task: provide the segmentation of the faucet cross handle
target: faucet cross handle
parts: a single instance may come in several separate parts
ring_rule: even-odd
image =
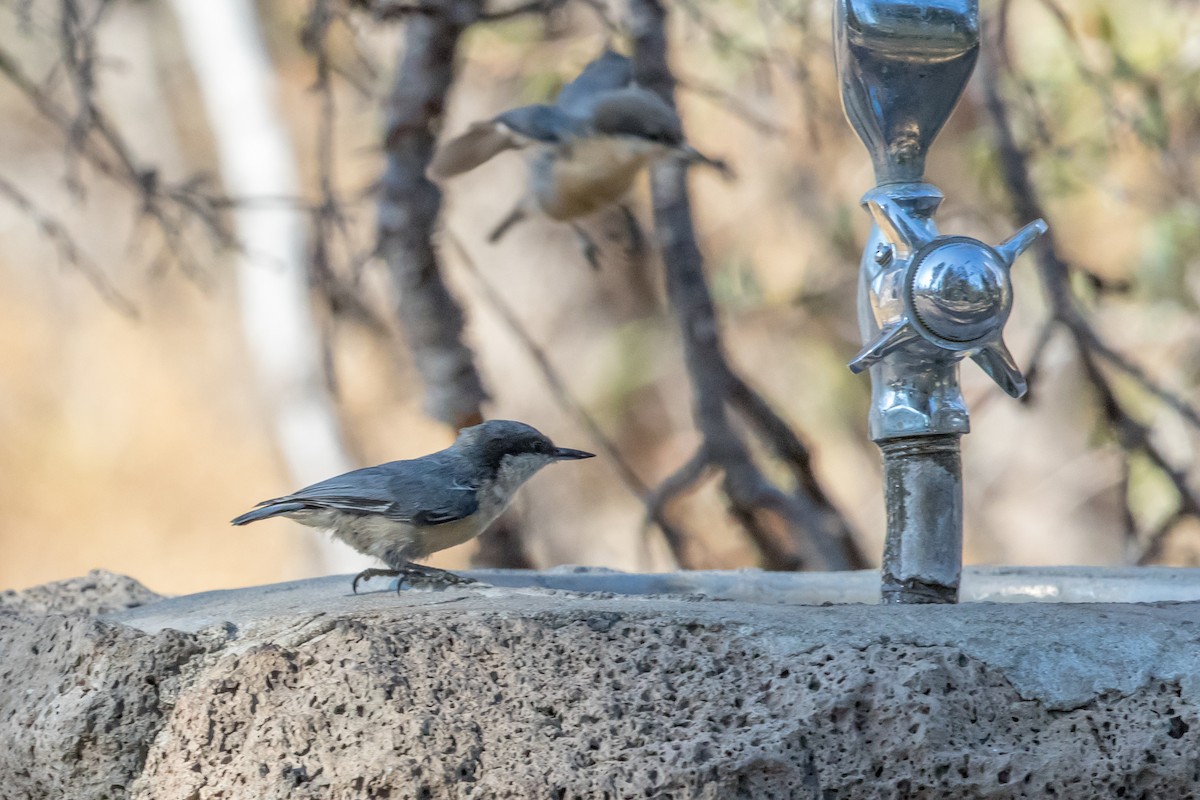
[[[877,262],[891,269],[904,271],[900,292],[904,310],[882,329],[849,364],[857,374],[892,353],[914,347],[933,347],[955,359],[970,356],[1006,393],[1018,398],[1026,392],[1026,382],[1001,337],[1012,307],[1011,267],[1018,256],[1048,229],[1041,219],[1028,224],[1011,237],[995,247],[968,236],[941,236],[885,193],[875,189],[863,202],[876,222],[884,242],[876,253]],[[927,210],[918,208],[913,211],[920,217]]]

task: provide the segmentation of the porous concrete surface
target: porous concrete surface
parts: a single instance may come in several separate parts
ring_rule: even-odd
[[[11,590],[0,591],[0,610],[37,614],[74,614],[97,615],[137,607],[163,598],[132,578],[103,570],[92,570],[87,575],[37,586],[20,592]]]
[[[795,606],[660,595],[635,597],[508,587],[350,594],[346,577],[168,599],[98,616],[50,614],[6,602],[0,614],[0,796],[7,798],[625,798],[1185,798],[1200,796],[1200,607],[1196,604],[969,604],[937,607]]]
[[[99,621],[96,614],[162,599],[132,579],[95,570],[84,577],[0,595],[0,798],[115,798],[128,796],[127,788],[143,766],[148,745],[161,730],[169,711],[169,698],[178,692],[182,666],[202,652],[198,636],[168,630],[152,636],[127,626]]]

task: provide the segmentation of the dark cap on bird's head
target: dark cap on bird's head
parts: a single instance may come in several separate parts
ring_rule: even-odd
[[[673,147],[682,145],[684,140],[681,122],[675,111],[656,94],[641,87],[630,86],[619,90],[609,92],[597,100],[592,115],[592,125],[596,133],[606,135],[629,136]]]
[[[480,424],[460,430],[455,446],[472,455],[480,462],[494,469],[498,467],[506,456],[534,455],[544,457],[547,462],[591,458],[594,454],[584,451],[558,447],[546,436],[531,426],[520,422],[508,420],[489,420]]]

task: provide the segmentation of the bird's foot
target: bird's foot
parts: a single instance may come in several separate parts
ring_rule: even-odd
[[[419,584],[435,587],[461,586],[480,583],[475,580],[449,571],[413,563],[408,563],[397,569],[370,568],[359,573],[353,580],[352,589],[357,595],[357,587],[360,580],[364,581],[376,576],[398,577],[397,592],[401,591],[406,583],[413,587]]]
[[[621,204],[620,209],[626,230],[630,255],[635,258],[639,258],[645,253],[645,238],[640,224],[635,214],[627,205]]]
[[[579,225],[573,224],[572,227],[578,240],[583,255],[592,269],[598,271],[600,268],[600,249],[586,232]]]
[[[511,228],[522,221],[527,217],[528,213],[525,206],[525,201],[521,200],[489,233],[487,239],[489,243],[494,244],[498,242]]]
[[[412,587],[421,584],[436,588],[445,588],[451,586],[461,586],[479,583],[473,579],[444,570],[419,564],[409,563],[400,568],[398,572],[400,578],[397,588],[398,593],[407,582]]]
[[[357,574],[354,578],[352,584],[352,592],[357,595],[357,587],[360,581],[365,581],[378,576],[396,577],[402,574],[397,570],[374,568],[368,568]]]

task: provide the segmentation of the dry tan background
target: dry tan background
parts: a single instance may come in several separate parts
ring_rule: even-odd
[[[304,577],[318,570],[299,526],[280,520],[234,529],[226,521],[258,501],[293,489],[276,453],[242,340],[228,258],[205,255],[200,276],[154,262],[158,241],[137,220],[135,200],[84,170],[85,195],[66,191],[63,138],[0,78],[0,173],[60,218],[139,312],[136,320],[119,314],[71,267],[62,267],[30,218],[0,200],[0,588],[19,588],[101,567],[132,575],[159,592],[179,593]],[[883,520],[877,452],[864,440],[868,382],[844,369],[857,344],[853,297],[858,255],[869,225],[856,200],[873,182],[865,152],[841,116],[829,42],[828,3],[697,2],[673,6],[674,63],[685,82],[681,110],[694,144],[733,162],[736,183],[696,170],[692,185],[702,243],[733,360],[812,444],[821,476],[874,558],[881,550]],[[1021,0],[1012,9],[1014,60],[1037,100],[1006,84],[1059,240],[1073,262],[1112,282],[1133,281],[1131,292],[1099,299],[1079,280],[1099,330],[1173,389],[1194,399],[1200,375],[1200,196],[1189,178],[1200,172],[1200,10],[1186,2],[1063,1],[1076,46],[1043,3]],[[645,481],[669,475],[694,449],[689,391],[672,318],[663,306],[659,265],[630,266],[611,243],[601,273],[586,268],[569,229],[538,219],[491,247],[482,236],[512,203],[524,168],[519,155],[507,154],[448,186],[445,221]],[[962,369],[974,432],[964,440],[968,562],[1120,564],[1128,560],[1122,497],[1147,528],[1170,508],[1172,490],[1138,459],[1125,481],[1120,450],[1106,431],[1068,345],[1062,335],[1052,340],[1031,405],[1009,401],[970,363]],[[172,14],[157,3],[119,3],[101,29],[100,99],[143,159],[175,178],[214,168],[214,150]],[[603,459],[552,468],[532,481],[516,503],[537,565],[575,563],[644,571],[672,566],[660,542],[642,537],[639,506]],[[598,52],[606,39],[587,9],[572,9],[550,21],[519,20],[470,32],[446,127],[451,131],[511,105],[543,99]],[[334,319],[329,347],[344,430],[361,464],[424,454],[450,442],[450,432],[421,416],[421,387],[395,332],[382,337],[347,319]],[[491,416],[527,420],[566,446],[594,448],[584,429],[554,401],[534,363],[487,303],[454,251],[444,248],[449,278],[470,316],[469,337],[492,395]],[[967,95],[931,154],[929,179],[946,193],[940,228],[998,242],[1014,229],[995,170],[992,133],[976,84]],[[338,83],[337,169],[348,197],[368,187],[381,170],[379,98],[391,77],[400,29],[360,19],[359,35],[378,72],[359,69],[369,97]],[[308,5],[300,0],[274,0],[257,4],[308,193],[315,191],[314,64],[296,40]],[[702,539],[708,567],[754,566],[755,558],[710,482],[673,511],[683,525]],[[22,26],[15,3],[0,4],[0,45],[43,78],[58,57],[44,42],[57,4],[34,2],[34,30]],[[1007,338],[1020,363],[1027,363],[1047,310],[1029,256],[1015,270],[1017,299]],[[1195,484],[1197,433],[1130,384],[1118,384]],[[1200,529],[1186,523],[1171,536],[1166,563],[1197,563]],[[361,294],[385,318],[393,303],[379,264],[366,264]],[[369,247],[373,219],[369,198],[352,208],[359,243]],[[434,557],[442,567],[466,564],[472,543]],[[351,64],[349,36],[342,30],[334,55]],[[1036,140],[1035,110],[1050,128],[1046,141]],[[643,185],[637,213],[650,224]]]

